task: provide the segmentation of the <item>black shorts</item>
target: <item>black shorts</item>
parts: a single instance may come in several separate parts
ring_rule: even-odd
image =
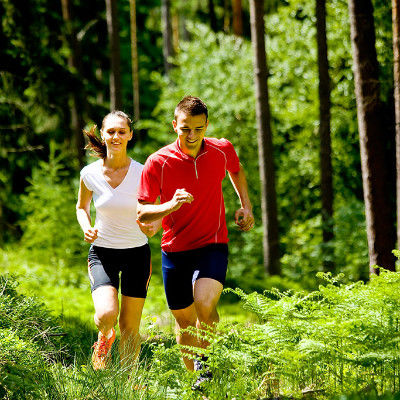
[[[115,287],[118,291],[120,278],[119,274],[121,271],[121,293],[126,296],[141,298],[146,298],[147,291],[151,276],[151,263],[150,248],[148,244],[139,247],[122,249],[116,249],[100,247],[91,245],[88,256],[88,271],[92,292],[99,287],[109,285]]]
[[[178,310],[183,309],[191,305],[194,301],[193,292],[193,285],[194,281],[200,278],[210,278],[218,281],[223,285],[225,280],[228,262],[228,245],[223,243],[213,244],[197,249],[179,252],[168,252],[162,251],[162,267],[164,286],[168,305],[171,310]]]

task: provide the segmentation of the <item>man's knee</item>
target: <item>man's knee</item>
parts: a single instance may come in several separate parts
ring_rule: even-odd
[[[216,309],[216,305],[212,302],[208,301],[204,301],[197,304],[196,305],[196,309],[197,315],[199,322],[203,322],[207,324],[210,324],[218,321],[218,314]]]
[[[196,324],[196,319],[197,321],[196,315],[181,315],[177,314],[179,315],[175,315],[175,318],[179,329],[185,329],[189,327],[190,326],[195,326]]]

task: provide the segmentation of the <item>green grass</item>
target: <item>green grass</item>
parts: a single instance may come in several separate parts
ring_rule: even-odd
[[[303,391],[308,389],[310,398],[345,400],[398,398],[393,393],[400,391],[400,274],[384,272],[367,284],[359,283],[344,284],[341,277],[322,276],[320,289],[314,292],[267,290],[263,293],[245,293],[239,290],[223,295],[220,309],[221,321],[215,333],[201,331],[201,336],[212,344],[207,351],[215,379],[204,388],[207,399],[267,399],[279,395],[283,398],[304,398]],[[56,400],[97,399],[195,399],[203,397],[190,389],[197,375],[186,371],[181,360],[180,349],[175,343],[173,318],[167,308],[156,256],[153,260],[154,273],[144,311],[141,330],[144,341],[140,361],[133,372],[119,366],[118,345],[113,346],[113,367],[101,373],[93,371],[90,365],[90,350],[97,333],[92,320],[93,308],[84,259],[82,266],[50,265],[20,251],[0,251],[0,259],[4,271],[17,276],[18,288],[12,278],[0,283],[0,397],[7,399],[52,399]],[[241,304],[231,300],[241,298]]]

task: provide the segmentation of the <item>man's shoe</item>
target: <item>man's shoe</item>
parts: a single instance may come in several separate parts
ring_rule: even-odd
[[[192,386],[192,390],[197,390],[201,391],[204,383],[207,382],[211,381],[213,377],[212,373],[209,369],[208,365],[204,362],[208,359],[204,357],[203,356],[202,361],[198,360],[194,360],[194,370],[197,371],[202,371],[200,375],[196,381]]]
[[[98,341],[94,343],[93,348],[92,360],[93,370],[101,370],[105,369],[110,358],[110,353],[111,347],[115,339],[115,331],[112,327],[112,333],[111,337],[107,339],[108,338],[99,331],[98,337]]]

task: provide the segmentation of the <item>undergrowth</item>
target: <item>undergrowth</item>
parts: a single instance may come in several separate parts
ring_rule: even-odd
[[[207,353],[214,379],[204,387],[203,395],[190,390],[197,373],[186,372],[180,357],[180,348],[175,343],[172,333],[166,333],[155,321],[144,321],[144,332],[146,340],[143,344],[141,357],[133,371],[120,366],[115,345],[112,366],[108,371],[94,372],[90,365],[90,347],[94,332],[82,326],[82,330],[66,330],[61,328],[60,323],[38,300],[18,294],[16,289],[17,283],[12,277],[2,277],[0,283],[0,397],[7,399],[94,399],[193,399],[205,397],[209,399],[237,399],[307,398],[347,400],[399,398],[394,394],[400,391],[399,358],[400,274],[381,270],[381,274],[365,284],[361,282],[341,284],[342,276],[333,277],[329,274],[318,274],[325,282],[314,292],[268,290],[263,293],[244,293],[241,289],[227,290],[240,297],[243,307],[258,316],[256,322],[221,322],[215,331],[202,330],[199,334],[211,343]]]

